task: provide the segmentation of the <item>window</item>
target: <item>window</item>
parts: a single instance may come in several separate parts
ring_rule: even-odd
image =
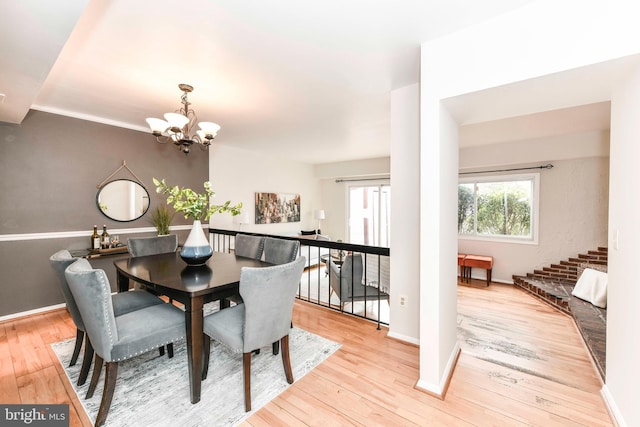
[[[390,221],[390,194],[391,192],[389,184],[381,184],[379,185],[355,186],[349,186],[347,190],[349,211],[349,243],[387,247],[389,246]]]
[[[461,179],[458,188],[458,233],[461,238],[492,240],[504,240],[513,242],[532,243],[537,243],[537,230],[538,192],[539,174],[529,174],[525,175],[505,175],[489,177],[478,177]]]

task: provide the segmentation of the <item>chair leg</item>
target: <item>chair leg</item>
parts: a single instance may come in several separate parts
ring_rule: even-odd
[[[208,335],[204,334],[203,345],[203,363],[202,380],[205,380],[207,378],[209,365],[210,347],[210,338]]]
[[[287,381],[291,385],[294,381],[290,360],[289,347],[289,336],[287,335],[280,340],[282,349],[281,349],[283,364]]]
[[[250,386],[251,364],[251,352],[243,353],[243,374],[244,384],[245,406],[245,411],[248,412],[251,410],[251,395]]]
[[[118,366],[118,362],[108,362],[106,365],[104,388],[100,406],[96,419],[95,426],[98,427],[104,425],[111,405],[116,383]]]
[[[77,385],[80,386],[84,385],[88,376],[92,361],[94,357],[94,350],[87,334],[84,346],[85,346],[82,364],[80,372],[78,379]]]
[[[280,341],[277,341],[272,343],[272,354],[274,355],[278,355],[280,347],[279,342]]]
[[[97,386],[100,375],[104,361],[98,354],[95,354],[94,370],[91,378],[89,387],[87,391],[86,399],[90,399],[93,395]]]
[[[75,365],[77,361],[83,341],[84,337],[84,331],[77,329],[75,345],[71,360],[70,361],[69,365],[70,367]]]
[[[174,354],[174,350],[173,343],[169,343],[168,345],[167,343],[167,348],[168,358],[173,358]]]
[[[160,356],[164,356],[165,352],[165,350],[164,346],[158,348],[159,352],[159,354]]]

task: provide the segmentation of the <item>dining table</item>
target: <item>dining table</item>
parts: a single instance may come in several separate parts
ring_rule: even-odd
[[[183,304],[185,310],[186,332],[186,341],[191,403],[195,404],[201,400],[201,386],[203,366],[203,307],[206,303],[219,300],[221,310],[229,305],[227,298],[238,293],[241,269],[245,267],[263,267],[272,265],[259,260],[237,256],[233,253],[215,252],[205,265],[197,266],[189,266],[181,259],[179,252],[136,257],[114,261],[116,267],[118,292],[127,292],[132,281]]]

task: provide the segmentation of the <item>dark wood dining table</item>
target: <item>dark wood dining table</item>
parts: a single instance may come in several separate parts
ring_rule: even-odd
[[[241,257],[231,253],[215,252],[205,265],[195,267],[189,266],[180,258],[179,253],[174,253],[137,257],[119,260],[114,262],[116,268],[118,292],[128,291],[130,284],[130,279],[171,298],[183,304],[185,308],[187,354],[189,374],[191,403],[199,403],[201,396],[201,383],[203,356],[203,304],[220,299],[222,308],[228,305],[224,299],[238,292],[241,267],[264,267],[271,264],[254,259]]]

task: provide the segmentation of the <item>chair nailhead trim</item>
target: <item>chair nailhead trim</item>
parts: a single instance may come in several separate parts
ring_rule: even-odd
[[[128,359],[139,355],[155,349],[156,348],[172,343],[174,341],[167,341],[163,343],[156,346],[152,348],[148,348],[132,354],[113,360],[113,361],[118,362],[123,361]],[[180,336],[180,337],[175,340],[178,340],[184,338],[184,336]]]
[[[113,333],[110,322],[109,322],[107,298],[111,299],[110,288],[108,284],[105,280],[106,275],[103,271],[102,274],[99,274],[99,278],[101,285],[102,294],[105,317],[104,319],[111,348],[112,349],[114,344]],[[109,288],[109,292],[106,292],[107,288]]]

